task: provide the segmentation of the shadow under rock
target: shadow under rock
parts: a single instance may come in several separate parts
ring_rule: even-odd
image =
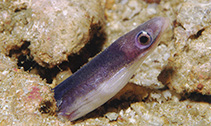
[[[194,93],[189,94],[185,94],[181,100],[181,101],[188,100],[189,98],[190,101],[197,102],[202,102],[211,104],[211,95],[203,95],[199,93],[194,92]]]
[[[60,72],[69,69],[73,72],[77,71],[78,69],[86,63],[87,63],[89,58],[93,57],[101,51],[106,39],[106,35],[103,28],[101,27],[93,25],[91,29],[90,28],[91,37],[90,41],[82,48],[78,54],[74,54],[69,56],[68,59],[68,61],[64,61],[64,62],[52,68],[48,68],[40,66],[35,60],[34,62],[33,56],[31,56],[29,47],[31,43],[29,42],[31,41],[23,41],[23,43],[21,47],[14,47],[14,48],[10,50],[9,57],[13,57],[18,59],[18,63],[17,64],[19,68],[23,68],[24,70],[29,72],[33,70],[35,71],[34,74],[39,74],[42,79],[46,79],[47,83],[52,83],[54,77]]]

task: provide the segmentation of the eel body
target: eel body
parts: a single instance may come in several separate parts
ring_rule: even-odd
[[[113,43],[106,49],[85,65],[68,78],[54,88],[53,90],[55,94],[54,96],[57,102],[58,111],[57,112],[58,117],[67,119],[71,121],[75,120],[83,116],[92,111],[103,104],[107,101],[122,89],[127,83],[134,73],[138,68],[146,57],[153,51],[158,44],[161,36],[167,27],[168,25],[168,19],[161,17],[156,17],[140,25],[133,30],[122,36]]]

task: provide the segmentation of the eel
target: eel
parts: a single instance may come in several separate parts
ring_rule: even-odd
[[[115,41],[111,45],[98,55],[68,78],[62,82],[53,89],[54,93],[54,97],[56,100],[58,109],[57,112],[57,116],[62,119],[68,119],[69,121],[73,121],[83,116],[92,111],[103,104],[111,98],[121,90],[125,86],[146,57],[153,51],[158,44],[161,37],[165,30],[168,26],[169,22],[167,18],[161,17],[156,17],[152,19],[138,26],[138,27],[122,36]]]

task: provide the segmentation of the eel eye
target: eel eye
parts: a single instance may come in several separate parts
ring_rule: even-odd
[[[142,45],[144,46],[150,44],[152,40],[151,36],[146,32],[145,31],[141,31],[137,36],[137,42]]]

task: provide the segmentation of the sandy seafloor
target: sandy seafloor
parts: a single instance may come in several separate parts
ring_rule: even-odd
[[[180,0],[176,1],[160,0],[101,0],[97,1],[85,0],[80,1],[74,0],[11,0],[5,1],[0,1],[0,111],[0,125],[86,125],[129,125],[142,126],[149,125],[153,126],[168,125],[211,125],[211,16],[211,0]],[[73,122],[61,120],[56,116],[56,104],[51,89],[73,73],[82,66],[107,47],[119,37],[136,27],[140,24],[156,16],[161,16],[169,18],[170,24],[160,43],[153,53],[146,59],[125,87],[117,95],[100,107],[83,117]]]

